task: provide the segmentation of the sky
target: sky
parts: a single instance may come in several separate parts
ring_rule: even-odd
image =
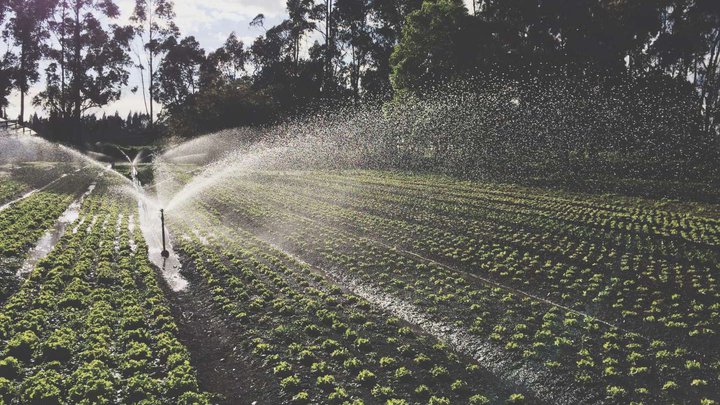
[[[265,26],[270,27],[282,21],[286,16],[285,6],[286,0],[175,0],[176,22],[183,36],[194,35],[205,50],[214,50],[221,46],[233,31],[248,47],[256,37],[265,33],[261,27],[250,27],[249,24],[256,15],[263,13],[266,18]],[[113,114],[117,111],[124,117],[130,112],[146,112],[141,90],[134,94],[129,90],[140,85],[140,76],[138,70],[133,68],[128,85],[123,90],[120,100],[93,112],[97,114]],[[44,88],[44,84],[42,80],[32,88],[26,102],[26,118],[36,112],[40,115],[47,115],[45,111],[32,107],[31,99]],[[120,24],[127,24],[136,0],[115,0],[121,10]],[[13,94],[10,98],[10,105],[7,110],[8,117],[15,118],[19,115],[19,94]],[[44,72],[46,64],[42,64],[40,72]],[[470,0],[465,1],[470,4]],[[156,106],[156,111],[160,109]]]

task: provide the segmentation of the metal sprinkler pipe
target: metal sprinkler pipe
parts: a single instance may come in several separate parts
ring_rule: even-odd
[[[164,213],[164,209],[160,209],[161,215],[162,236],[162,240],[163,248],[161,254],[162,257],[167,259],[170,255],[167,249],[166,248],[165,225]]]

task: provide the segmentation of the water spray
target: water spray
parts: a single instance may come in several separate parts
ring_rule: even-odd
[[[165,225],[164,214],[164,209],[160,209],[161,217],[162,235],[162,239],[163,249],[161,255],[162,257],[167,259],[170,255],[167,249],[166,248]]]

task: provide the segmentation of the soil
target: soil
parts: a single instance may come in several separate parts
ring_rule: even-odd
[[[280,403],[279,389],[271,384],[260,367],[251,363],[249,359],[243,357],[237,336],[241,334],[233,329],[238,326],[233,326],[215,312],[208,287],[199,279],[191,262],[184,260],[183,272],[190,282],[186,290],[179,292],[171,292],[158,272],[159,279],[170,302],[174,317],[179,329],[178,338],[190,350],[192,365],[196,368],[201,389],[215,395],[212,402],[223,405],[266,404]]]

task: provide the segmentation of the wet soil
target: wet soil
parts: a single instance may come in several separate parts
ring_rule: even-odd
[[[192,262],[182,258],[184,265],[183,274],[190,282],[188,288],[180,292],[173,292],[159,274],[159,280],[170,302],[174,317],[179,329],[178,338],[190,350],[192,365],[197,369],[200,388],[215,395],[212,402],[223,405],[272,404],[280,403],[279,387],[275,387],[268,380],[260,365],[252,364],[251,360],[243,356],[238,336],[242,335],[233,325],[218,314],[213,305],[209,288],[198,276]]]

